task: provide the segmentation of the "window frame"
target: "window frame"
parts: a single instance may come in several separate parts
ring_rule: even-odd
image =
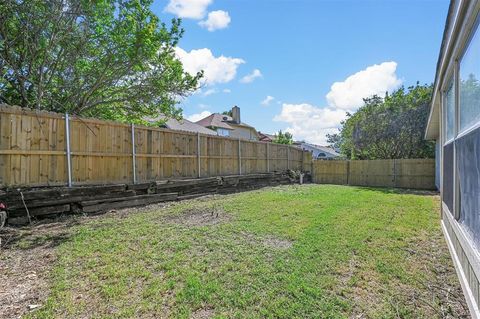
[[[226,129],[222,128],[217,128],[217,132],[218,136],[227,137],[231,136],[230,135],[230,131]]]
[[[443,128],[444,142],[441,144],[444,146],[451,143],[455,140],[455,133],[456,119],[455,115],[456,103],[456,99],[455,76],[451,74],[448,81],[446,81],[447,85],[445,87],[442,92],[442,100],[444,105],[443,110],[443,116],[444,122]],[[454,113],[453,125],[452,129],[453,133],[452,137],[448,137],[448,100],[447,95],[451,88],[454,95],[453,107],[454,109],[453,115]]]
[[[469,134],[471,132],[480,127],[480,120],[473,125],[461,131],[460,114],[460,79],[460,69],[461,63],[467,53],[469,48],[472,43],[474,36],[478,33],[480,38],[480,14],[476,14],[475,21],[468,31],[468,35],[467,40],[461,48],[460,52],[461,52],[456,60],[457,83],[457,87],[458,97],[456,97],[458,103],[456,106],[457,125],[457,129],[456,133],[455,138],[456,139]]]
[[[457,171],[456,151],[455,142],[458,132],[458,127],[459,121],[458,117],[459,97],[459,83],[458,79],[459,71],[459,63],[457,59],[454,59],[447,69],[449,69],[446,78],[441,89],[441,110],[442,118],[441,125],[442,129],[441,150],[441,158],[443,163],[444,156],[444,148],[453,143],[452,170],[453,168],[452,187],[452,211],[448,210],[457,222],[460,218],[460,210],[458,196],[459,198],[459,181]],[[447,139],[447,128],[448,124],[447,115],[447,92],[451,89],[453,89],[454,99],[453,104],[453,113],[454,117],[453,122],[453,137]],[[448,206],[443,200],[444,189],[443,186],[445,165],[442,163],[441,172],[442,202],[447,208]]]

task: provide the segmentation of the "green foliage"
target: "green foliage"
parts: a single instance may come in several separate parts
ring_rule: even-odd
[[[386,94],[384,98],[375,95],[364,100],[365,104],[355,114],[347,114],[347,119],[343,121],[339,134],[330,135],[327,137],[330,144],[339,146],[342,154],[352,159],[381,159],[404,158],[434,158],[434,142],[424,140],[424,134],[427,122],[432,91],[432,85],[421,85],[417,84],[407,89],[402,87],[390,94]]]
[[[184,32],[179,19],[173,19],[169,28],[150,9],[152,1],[126,0],[89,1],[85,0],[31,0],[27,1],[5,0],[0,3],[0,102],[43,110],[63,112],[114,120],[140,122],[146,117],[156,117],[160,111],[170,117],[182,113],[175,106],[179,97],[186,96],[197,88],[202,73],[192,76],[184,72],[182,64],[175,56],[174,49]]]
[[[283,133],[281,129],[275,136],[275,138],[273,141],[273,143],[280,144],[284,144],[291,145],[293,142],[293,137],[291,133],[287,132]]]
[[[226,115],[232,117],[232,111],[230,110],[228,111],[226,111],[222,112],[222,115]]]
[[[332,148],[336,150],[340,149],[341,145],[341,135],[337,133],[333,134],[327,134],[326,136],[328,145]]]
[[[474,114],[478,114],[478,101],[480,101],[480,84],[473,73],[471,73],[464,79],[461,78],[459,82],[460,100],[460,108],[463,112],[460,112],[460,125],[464,125],[467,123],[471,123],[474,119]]]

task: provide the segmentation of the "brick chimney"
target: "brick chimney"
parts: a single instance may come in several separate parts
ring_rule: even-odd
[[[234,123],[239,124],[241,123],[240,114],[240,108],[238,106],[234,106],[231,111],[232,115],[232,119]]]

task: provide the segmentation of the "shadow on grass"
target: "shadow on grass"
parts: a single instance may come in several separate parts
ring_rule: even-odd
[[[367,190],[384,193],[385,194],[398,194],[403,195],[401,194],[412,195],[419,195],[430,196],[439,195],[439,192],[435,190],[426,190],[414,189],[392,188],[379,187],[367,186],[354,186],[363,190]]]
[[[77,222],[64,223],[56,223],[49,222],[20,228],[14,227],[8,227],[0,230],[0,249],[10,249],[31,250],[39,247],[50,248],[56,247],[70,239],[72,235],[70,228],[78,224]]]

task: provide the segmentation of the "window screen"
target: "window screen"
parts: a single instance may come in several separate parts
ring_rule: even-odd
[[[454,137],[455,109],[455,93],[453,84],[453,80],[449,87],[445,93],[445,101],[444,105],[445,111],[445,127],[446,141],[450,140]]]
[[[443,151],[443,201],[447,206],[452,214],[454,215],[453,204],[454,184],[453,171],[454,173],[453,163],[454,165],[453,156],[454,143],[452,143],[445,145]]]
[[[456,154],[459,179],[460,207],[460,221],[471,234],[477,244],[480,243],[480,128],[479,128],[456,140]]]
[[[477,30],[471,40],[465,53],[460,62],[459,85],[460,90],[459,97],[460,126],[459,133],[471,127],[480,121],[480,51],[480,32]]]

